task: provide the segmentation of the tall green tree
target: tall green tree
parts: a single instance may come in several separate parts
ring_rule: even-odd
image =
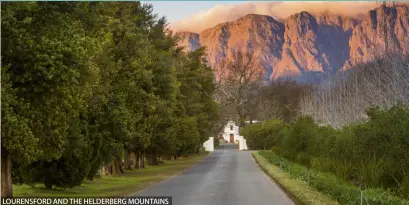
[[[20,103],[30,105],[29,109],[25,109],[23,115],[27,116],[31,133],[38,138],[36,146],[40,154],[36,163],[46,164],[65,156],[74,154],[83,155],[82,151],[87,150],[87,140],[79,136],[86,135],[87,132],[82,120],[86,116],[87,100],[91,84],[98,71],[92,66],[90,53],[94,53],[96,41],[85,34],[81,21],[72,16],[85,4],[71,3],[52,3],[31,2],[27,3],[7,3],[2,7],[3,17],[2,25],[3,29],[2,36],[2,64],[9,66],[5,74],[9,76],[11,87]],[[72,146],[78,150],[71,150]],[[84,146],[75,146],[83,143]]]
[[[93,165],[92,171],[89,176],[91,180],[103,164],[111,166],[111,174],[117,174],[121,169],[120,164],[123,150],[139,152],[145,148],[150,142],[149,134],[153,129],[151,113],[155,112],[157,99],[152,90],[153,71],[150,69],[155,62],[151,54],[154,53],[154,48],[149,41],[148,34],[150,26],[153,22],[154,17],[151,13],[151,7],[138,3],[100,2],[94,6],[100,14],[103,15],[107,25],[104,29],[109,43],[106,44],[105,51],[98,59],[98,63],[102,69],[99,90],[95,93],[94,98],[97,103],[94,107],[92,113],[95,126],[94,132],[102,137],[102,141],[101,150],[98,158]]]

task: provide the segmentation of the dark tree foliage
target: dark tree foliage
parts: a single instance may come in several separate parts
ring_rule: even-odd
[[[163,156],[179,156],[197,153],[210,135],[210,131],[217,117],[217,106],[211,97],[214,91],[212,70],[204,64],[204,49],[188,54],[183,53],[181,48],[177,47],[177,39],[167,28],[167,21],[163,18],[158,18],[152,11],[152,6],[136,2],[8,2],[2,4],[2,137],[2,196],[12,196],[11,176],[19,183],[44,183],[46,188],[59,187],[71,187],[79,185],[86,179],[92,179],[104,169],[113,175],[123,172],[122,159],[126,162],[125,168],[142,168],[145,156],[150,164],[158,164]]]

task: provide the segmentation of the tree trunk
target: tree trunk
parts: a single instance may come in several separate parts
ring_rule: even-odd
[[[236,108],[238,115],[239,127],[245,127],[245,117],[246,117],[244,113],[242,111],[240,107],[238,107]]]
[[[117,158],[113,160],[112,165],[112,176],[116,176],[121,174],[122,173],[121,171],[121,167],[120,162]]]
[[[134,169],[136,166],[136,161],[137,163],[135,152],[131,152],[130,154],[131,164],[131,169]]]
[[[11,165],[12,167],[11,158],[11,157],[3,148],[1,158],[1,196],[4,197],[12,197],[13,195],[12,188]]]
[[[124,174],[125,173],[123,167],[121,163],[119,163],[119,168],[120,174]],[[118,161],[119,161],[119,160],[118,159]]]
[[[159,163],[158,158],[156,152],[153,153],[147,156],[148,161],[148,165],[158,165]]]
[[[99,171],[99,174],[101,178],[106,175],[106,169],[105,165],[102,165]]]
[[[146,161],[148,165],[151,165],[151,160],[152,162],[151,157],[151,156],[152,155],[148,154],[146,156]]]
[[[136,167],[134,168],[138,169],[142,168],[141,156],[141,152],[137,152],[136,155]]]
[[[143,151],[141,154],[141,168],[145,168],[145,154]]]
[[[103,170],[104,176],[112,176],[113,173],[112,168],[112,163],[108,163],[110,164],[103,165]]]
[[[125,150],[124,157],[124,166],[126,170],[132,170],[131,154],[132,153],[128,150]]]
[[[52,188],[52,184],[53,186],[52,179],[48,176],[50,175],[46,175],[44,178],[43,182],[45,187],[45,188],[51,190]]]
[[[154,158],[153,154],[149,154],[148,156],[147,154],[147,161],[148,165],[154,165],[154,163],[153,160],[154,162],[153,158]]]

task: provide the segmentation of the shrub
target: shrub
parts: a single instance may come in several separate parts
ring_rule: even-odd
[[[266,121],[263,127],[259,124],[246,128],[244,132],[251,142],[255,149],[265,149],[266,146],[279,156],[313,169],[332,173],[339,178],[358,185],[389,190],[409,199],[409,130],[409,110],[407,106],[397,105],[388,110],[382,110],[378,108],[367,109],[368,120],[359,124],[350,125],[338,130],[328,126],[319,126],[309,117],[301,117],[288,124],[275,120]]]
[[[262,123],[252,124],[240,129],[240,134],[245,137],[250,148],[255,149],[270,149],[276,144],[277,136],[278,136],[280,131],[283,129],[284,123],[283,121],[275,119],[271,120],[269,120]]]

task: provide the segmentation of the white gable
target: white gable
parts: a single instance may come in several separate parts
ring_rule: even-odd
[[[229,121],[224,128],[224,133],[239,134],[239,127],[234,123],[236,122],[230,121]]]
[[[239,136],[239,126],[236,125],[234,121],[228,121],[225,126],[221,133],[218,135],[222,137],[227,141],[230,142],[236,142],[238,140]]]

